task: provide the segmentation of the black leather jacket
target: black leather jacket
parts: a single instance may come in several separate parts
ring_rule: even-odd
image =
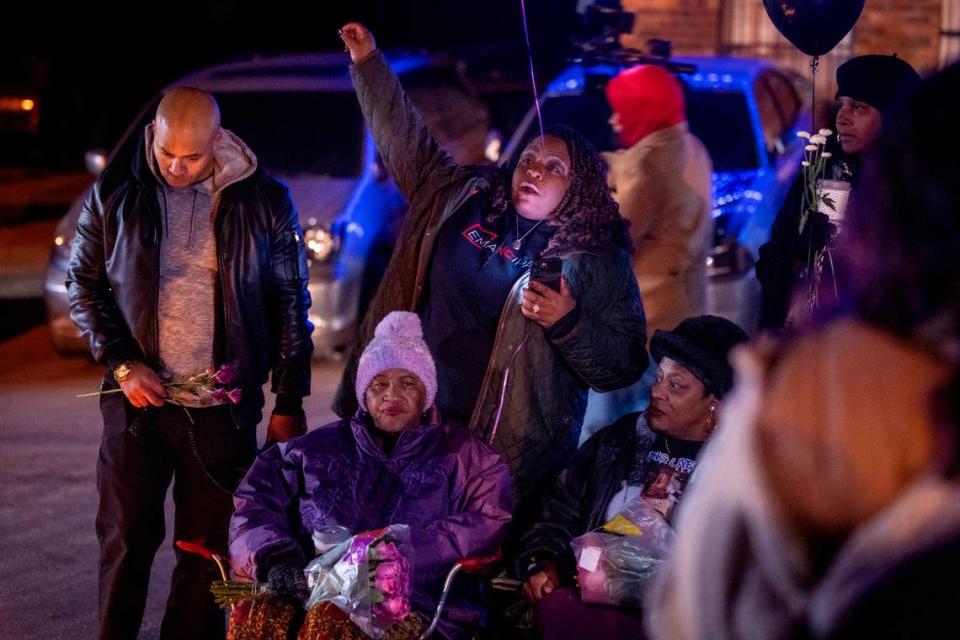
[[[551,492],[545,497],[539,521],[523,534],[515,562],[516,575],[525,581],[530,575],[529,567],[543,560],[551,560],[557,565],[564,580],[571,580],[575,574],[575,562],[569,545],[572,539],[601,526],[605,521],[607,506],[622,486],[638,453],[645,458],[655,439],[655,434],[647,428],[638,433],[638,413],[630,413],[597,432],[580,447],[571,465],[560,473]]]
[[[308,273],[302,231],[287,188],[258,168],[251,176],[222,190],[215,226],[218,267],[217,299],[214,356],[216,365],[230,361],[238,367],[243,396],[235,414],[245,426],[259,422],[263,401],[262,387],[272,367],[272,391],[302,398],[310,392],[311,325],[308,320],[310,298],[307,288]],[[67,276],[67,285],[72,318],[89,340],[94,359],[108,367],[108,383],[115,365],[127,360],[140,360],[159,370],[158,341],[159,253],[162,228],[156,179],[146,163],[143,136],[133,151],[114,160],[95,183],[80,213]]]

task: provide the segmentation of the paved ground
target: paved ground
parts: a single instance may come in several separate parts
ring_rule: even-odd
[[[0,343],[0,546],[0,637],[4,640],[73,640],[95,636],[97,543],[93,527],[96,506],[95,465],[101,423],[95,399],[76,399],[74,395],[95,389],[102,372],[99,367],[83,359],[63,359],[54,353],[45,329],[41,326]],[[173,557],[168,540],[157,557],[141,639],[157,639],[160,619]],[[314,366],[313,393],[305,405],[311,425],[320,425],[332,416],[327,408],[340,372],[339,364],[323,364]],[[9,304],[0,302],[0,316],[12,313]]]

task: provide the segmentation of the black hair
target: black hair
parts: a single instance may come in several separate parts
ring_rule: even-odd
[[[544,129],[543,135],[557,137],[564,141],[571,157],[571,183],[559,205],[546,221],[556,229],[545,251],[546,254],[562,254],[569,251],[603,251],[614,245],[632,252],[633,245],[628,232],[629,222],[622,217],[607,182],[607,165],[591,143],[581,134],[572,128],[560,125],[552,125]],[[498,174],[487,219],[491,222],[500,218],[512,207],[511,190],[511,179],[520,155],[516,154],[509,166],[503,168]],[[540,135],[538,131],[526,141],[521,149]]]

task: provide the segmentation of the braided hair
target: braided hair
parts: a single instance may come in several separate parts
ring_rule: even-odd
[[[628,232],[629,222],[622,217],[607,182],[607,165],[593,146],[582,134],[567,126],[552,125],[544,129],[544,136],[551,136],[564,140],[571,158],[571,182],[561,202],[545,221],[556,230],[543,254],[559,255],[573,251],[603,252],[613,245],[632,252],[633,244]],[[511,179],[518,160],[514,159],[510,166],[503,169],[495,176],[490,208],[486,217],[490,223],[499,220],[512,208]],[[525,141],[524,148],[540,133]]]

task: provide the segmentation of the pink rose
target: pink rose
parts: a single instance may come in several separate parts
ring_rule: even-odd
[[[392,542],[386,542],[378,545],[374,548],[376,559],[382,561],[394,561],[400,559],[402,556],[396,544]]]
[[[389,579],[397,579],[402,575],[403,571],[399,561],[381,561],[376,566],[376,574],[377,578]]]
[[[242,390],[238,388],[228,390],[221,388],[215,388],[212,393],[211,396],[215,402],[220,403],[230,402],[232,404],[238,404],[242,397]]]
[[[386,597],[398,595],[402,595],[402,586],[396,578],[392,577],[383,577],[378,575],[375,581],[375,588]]]
[[[377,619],[390,624],[397,622],[405,618],[410,612],[411,608],[409,600],[403,597],[386,598],[383,602],[377,603],[372,606],[372,614]]]
[[[409,575],[405,568],[401,562],[391,561],[393,562],[383,562],[378,565],[375,573],[374,586],[386,597],[398,595],[406,595],[409,590]]]
[[[607,577],[603,569],[599,568],[593,571],[587,571],[581,567],[579,567],[577,579],[580,586],[583,591],[595,593],[607,593]]]
[[[219,368],[213,375],[213,380],[218,384],[225,386],[232,384],[237,377],[237,370],[235,366],[229,363],[225,363],[219,367]]]

